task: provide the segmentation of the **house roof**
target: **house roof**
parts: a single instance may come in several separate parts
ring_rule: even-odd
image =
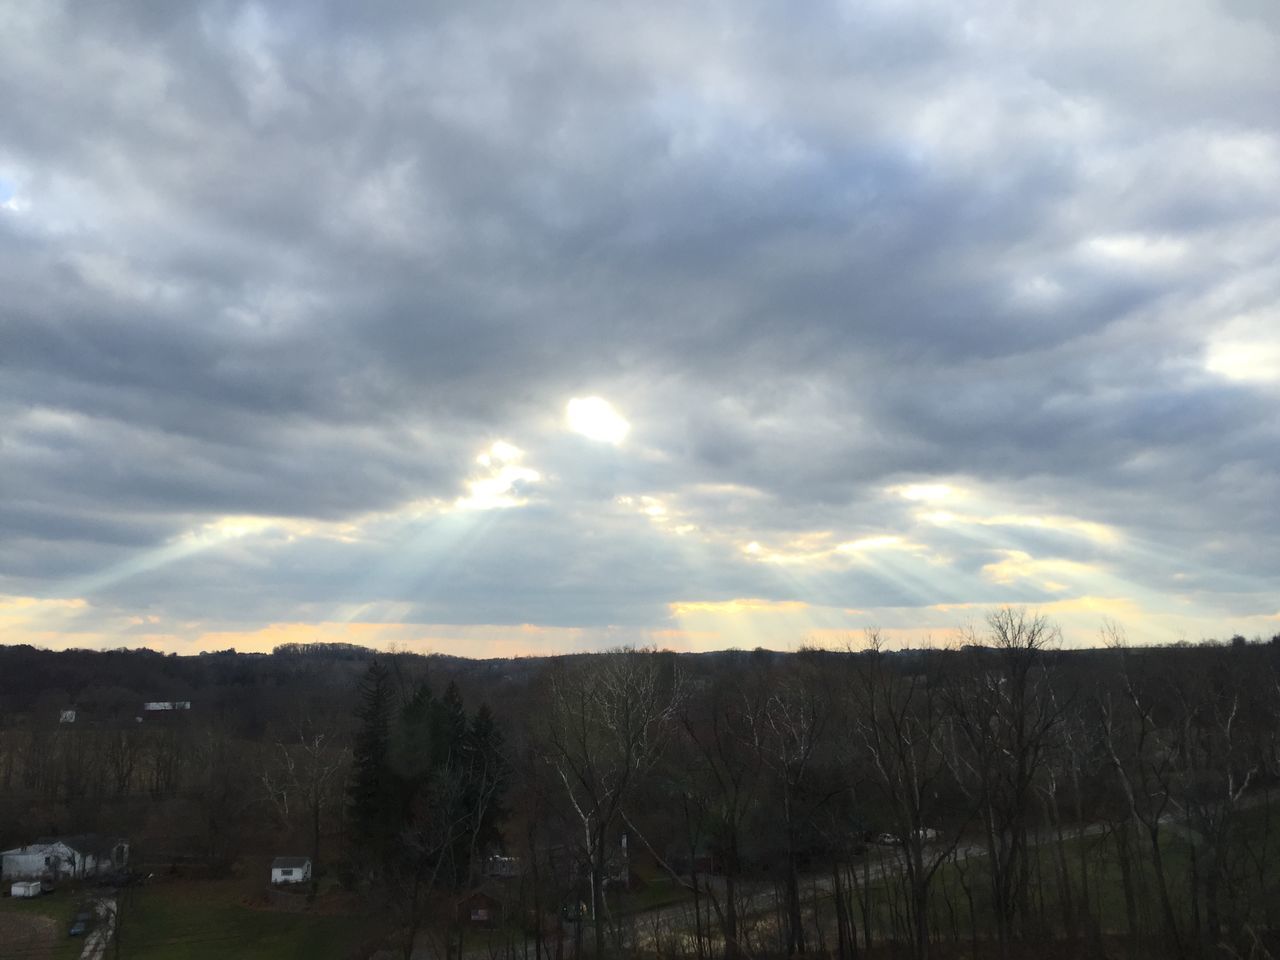
[[[81,834],[67,837],[46,837],[37,839],[36,845],[49,845],[59,843],[82,855],[91,855],[98,858],[109,857],[113,854],[115,848],[121,839],[97,834]]]
[[[286,857],[276,857],[272,862],[271,869],[303,869],[311,863],[310,858],[306,857]]]
[[[500,890],[491,884],[486,883],[471,888],[460,893],[456,898],[456,903],[461,904],[478,899],[482,899],[500,905],[504,902]]]

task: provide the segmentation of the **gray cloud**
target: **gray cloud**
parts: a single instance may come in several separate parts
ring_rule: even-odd
[[[1275,614],[1266,583],[1279,565],[1277,380],[1228,379],[1205,362],[1248,316],[1257,350],[1275,349],[1280,253],[1280,131],[1272,104],[1280,75],[1280,35],[1265,3],[1182,5],[1015,6],[966,14],[944,4],[615,6],[474,4],[426,13],[418,4],[19,4],[0,34],[0,546],[0,594],[56,597],[85,586],[104,610],[149,610],[182,622],[273,622],[380,603],[421,622],[663,626],[673,601],[755,597],[864,608],[1062,599],[1043,576],[1000,581],[983,570],[1018,550],[1034,560],[1091,564],[1110,588],[1170,611],[1183,598],[1230,616]],[[543,478],[520,491],[530,503],[483,518],[465,557],[422,537],[421,503],[441,510],[466,494],[477,454],[498,438],[516,444]],[[989,515],[1028,513],[1104,523],[1119,533],[1111,546],[1056,529],[990,525],[962,531],[930,525],[889,488],[934,479],[973,487]],[[906,552],[866,562],[828,557],[799,576],[750,558],[745,543],[781,549],[824,531],[831,544],[893,533],[924,544],[943,565]],[[270,533],[183,554],[174,547],[222,517],[244,515],[355,525],[350,538]],[[633,424],[618,450],[564,435],[560,419],[569,396],[605,395]],[[660,500],[669,519],[651,523],[617,498]],[[397,571],[411,548],[423,572]]]

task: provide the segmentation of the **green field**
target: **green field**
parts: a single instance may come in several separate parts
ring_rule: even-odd
[[[171,881],[136,888],[125,906],[122,927],[124,953],[133,960],[201,960],[233,956],[247,960],[274,958],[308,960],[342,960],[356,953],[374,933],[371,921],[360,916],[278,911],[244,903],[243,885],[212,881]]]
[[[1117,838],[1104,832],[1077,839],[1068,829],[1065,843],[1066,873],[1070,883],[1070,915],[1080,916],[1083,872],[1087,869],[1088,913],[1099,934],[1121,934],[1129,929]],[[994,930],[995,921],[990,898],[990,865],[985,855],[975,854],[962,864],[946,864],[937,872],[931,889],[930,924],[937,935],[969,938],[975,922],[981,934]],[[1275,904],[1280,903],[1280,881],[1274,868],[1263,869],[1242,855],[1239,839],[1229,863],[1236,887],[1223,891],[1222,908],[1240,923],[1266,926],[1275,920]],[[1057,846],[1047,840],[1032,847],[1029,908],[1033,919],[1052,935],[1062,933],[1066,920]],[[1172,823],[1162,828],[1160,846],[1172,909],[1180,923],[1188,923],[1192,914],[1191,867],[1192,847],[1183,831]],[[1163,926],[1148,837],[1135,829],[1132,834],[1131,881],[1141,931],[1157,931]],[[1265,856],[1265,863],[1280,864],[1280,809],[1254,809],[1240,812],[1239,827],[1252,853]],[[896,885],[888,879],[872,881],[877,893],[871,921],[878,936],[890,936],[903,923],[901,903],[891,907],[886,896]],[[889,853],[872,849],[873,864]],[[973,911],[970,915],[969,893],[973,898]]]

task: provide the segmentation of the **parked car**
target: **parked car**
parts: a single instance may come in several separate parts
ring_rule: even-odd
[[[69,937],[77,937],[85,935],[93,918],[92,911],[84,909],[77,913],[70,926],[69,931]]]

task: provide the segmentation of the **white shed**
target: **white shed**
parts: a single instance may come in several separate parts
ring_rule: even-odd
[[[15,898],[33,898],[38,896],[42,893],[41,883],[38,881],[19,881],[13,883],[10,890],[10,895]]]
[[[310,857],[277,857],[271,863],[271,884],[278,884],[302,883],[311,880],[312,864]]]

